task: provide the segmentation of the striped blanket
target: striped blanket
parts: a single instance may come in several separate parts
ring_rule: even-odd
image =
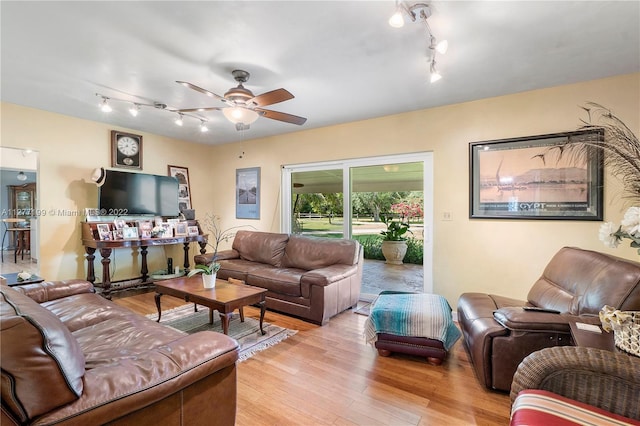
[[[374,343],[377,339],[377,333],[383,333],[400,336],[423,337],[441,341],[447,351],[451,348],[456,341],[461,337],[461,333],[452,320],[451,308],[446,299],[440,295],[428,294],[386,293],[382,292],[372,304],[371,312],[365,323],[365,336],[367,343]]]

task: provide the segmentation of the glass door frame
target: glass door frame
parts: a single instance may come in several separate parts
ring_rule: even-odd
[[[343,177],[343,207],[345,220],[343,222],[343,234],[345,238],[351,238],[352,226],[351,195],[351,168],[355,167],[418,162],[423,162],[424,226],[423,266],[424,278],[424,284],[423,291],[430,294],[433,290],[433,246],[432,235],[434,216],[433,200],[434,196],[433,173],[433,152],[422,152],[418,153],[371,157],[301,164],[283,165],[281,175],[281,198],[280,202],[281,220],[280,226],[281,232],[291,233],[292,227],[292,186],[291,173],[342,169]]]

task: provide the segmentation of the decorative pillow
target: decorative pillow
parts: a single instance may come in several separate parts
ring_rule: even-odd
[[[2,361],[2,401],[20,421],[25,422],[51,410],[76,400],[83,392],[83,378],[85,371],[85,358],[77,341],[59,319],[52,313],[25,295],[3,285],[0,289],[0,338],[2,342],[0,353]]]

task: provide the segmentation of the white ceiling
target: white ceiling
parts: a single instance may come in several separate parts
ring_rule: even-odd
[[[394,0],[380,1],[266,1],[56,2],[2,1],[0,5],[1,23],[1,97],[3,101],[110,124],[115,128],[128,128],[201,143],[220,144],[518,92],[640,71],[640,1],[434,1],[429,22],[436,38],[449,40],[449,52],[436,58],[443,80],[429,84],[426,31],[423,24],[409,22],[401,29],[391,28],[387,22],[395,7]],[[309,118],[303,127],[262,118],[241,133],[217,111],[203,114],[212,130],[202,135],[198,129],[199,121],[186,118],[184,127],[174,125],[175,113],[145,108],[137,118],[130,117],[125,104],[113,103],[114,111],[108,115],[99,111],[97,94],[140,102],[163,102],[171,108],[223,106],[222,102],[176,84],[174,80],[185,80],[221,95],[236,84],[229,73],[238,67],[252,73],[247,88],[258,94],[284,86],[296,98],[268,108]]]

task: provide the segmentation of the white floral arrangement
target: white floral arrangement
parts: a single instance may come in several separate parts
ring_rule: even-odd
[[[637,249],[640,255],[640,207],[631,207],[626,212],[620,226],[618,226],[616,230],[616,225],[612,222],[603,223],[600,227],[599,232],[599,239],[608,247],[616,249],[624,238],[631,240],[630,246]]]
[[[161,226],[154,226],[152,229],[151,233],[152,237],[163,237],[165,232],[165,228]]]
[[[18,281],[24,281],[29,280],[32,276],[32,274],[28,272],[24,271],[22,271],[18,273],[17,276]]]

